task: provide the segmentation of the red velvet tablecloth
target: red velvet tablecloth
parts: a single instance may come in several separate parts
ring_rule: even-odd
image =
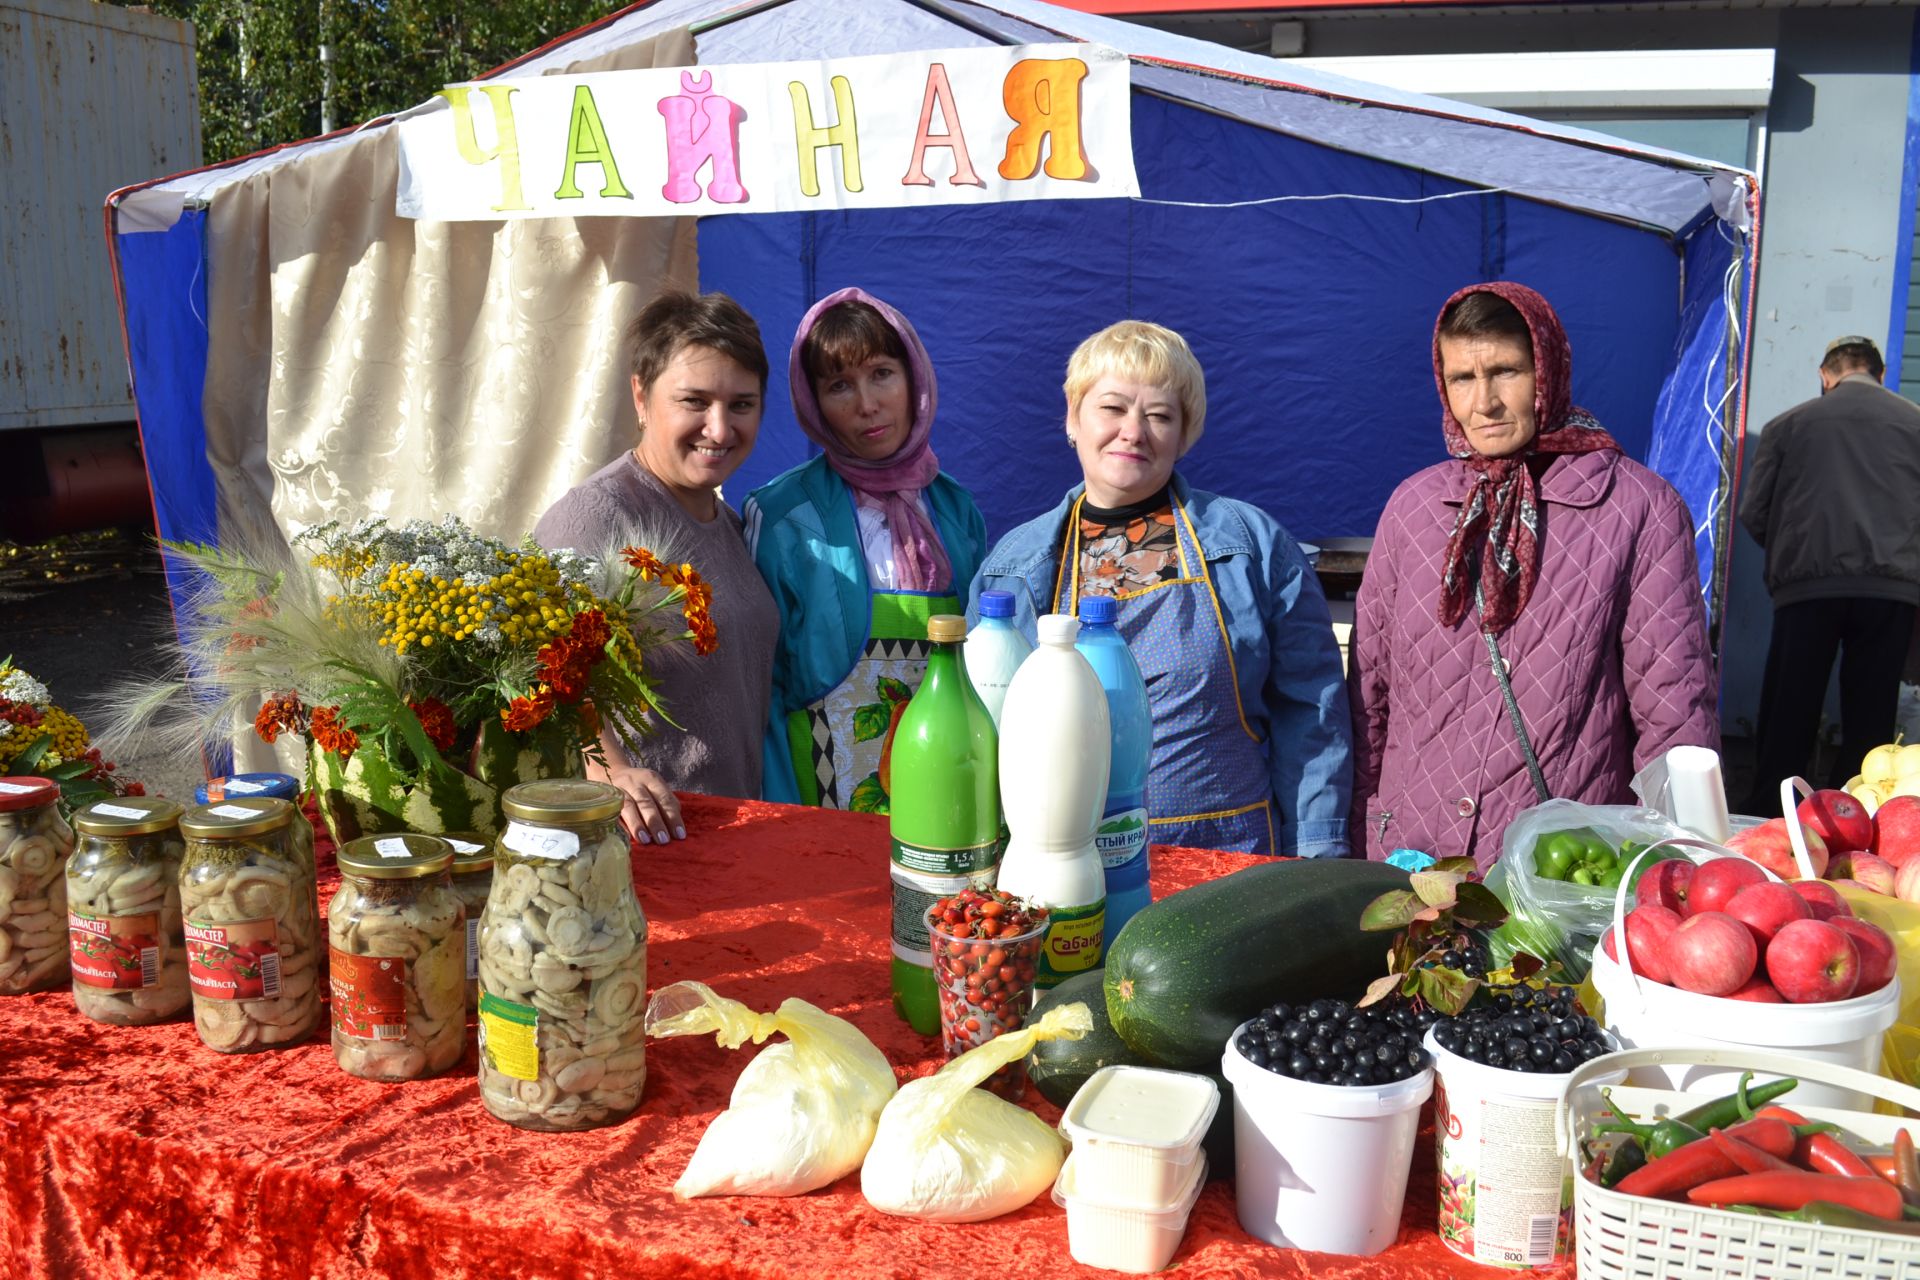
[[[477,1097],[471,1043],[463,1068],[441,1079],[392,1086],[360,1081],[337,1070],[324,1032],[297,1048],[228,1058],[203,1049],[189,1021],[144,1029],[110,1029],[80,1017],[65,993],[0,1001],[0,1275],[41,1278],[190,1276],[198,1278],[456,1277],[914,1277],[1101,1276],[1070,1261],[1064,1213],[1045,1197],[1000,1220],[956,1227],[885,1216],[865,1204],[856,1174],[807,1197],[674,1200],[669,1190],[754,1049],[726,1053],[705,1036],[651,1045],[642,1108],[622,1125],[574,1136],[522,1132],[488,1117]],[[853,1021],[908,1079],[938,1067],[938,1042],[913,1034],[892,1012],[888,990],[886,827],[878,818],[689,796],[687,842],[636,851],[634,880],[651,927],[650,983],[697,979],[759,1010],[794,995]],[[1317,1276],[1404,1280],[1504,1274],[1457,1260],[1436,1239],[1431,1135],[1422,1135],[1397,1244],[1369,1259],[1277,1250],[1244,1234],[1236,1222],[1230,1181],[1213,1181],[1199,1200],[1173,1268],[1180,1277]],[[1154,888],[1160,895],[1251,862],[1242,856],[1155,848]],[[336,878],[323,859],[323,902]],[[1037,1099],[1031,1105],[1050,1121],[1058,1111]]]

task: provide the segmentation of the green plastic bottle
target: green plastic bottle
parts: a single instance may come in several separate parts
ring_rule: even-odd
[[[938,1035],[940,1016],[924,914],[936,899],[970,887],[991,887],[1001,852],[997,735],[990,715],[967,676],[962,647],[966,634],[965,618],[954,615],[934,615],[928,622],[929,657],[922,682],[899,719],[890,749],[890,812],[892,903],[892,988],[894,1008],[918,1033]]]

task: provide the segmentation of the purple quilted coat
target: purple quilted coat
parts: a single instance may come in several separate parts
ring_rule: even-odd
[[[1651,471],[1611,450],[1555,456],[1538,479],[1540,519],[1538,576],[1530,601],[1499,639],[1519,706],[1552,796],[1594,803],[1631,803],[1630,778],[1643,763],[1679,744],[1719,747],[1716,674],[1697,577],[1691,516],[1676,490]],[[1441,857],[1471,855],[1484,870],[1499,856],[1503,829],[1518,812],[1537,803],[1532,784],[1473,614],[1451,628],[1437,620],[1442,564],[1470,475],[1465,462],[1451,459],[1412,475],[1394,491],[1382,515],[1358,599],[1348,670],[1356,755],[1350,837],[1373,860],[1405,846]]]

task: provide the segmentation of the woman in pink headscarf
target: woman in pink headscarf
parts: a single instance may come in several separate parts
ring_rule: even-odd
[[[1514,814],[1551,796],[1595,803],[1630,803],[1629,779],[1645,762],[1679,744],[1719,747],[1716,676],[1696,568],[1692,517],[1675,489],[1630,458],[1591,415],[1572,404],[1570,347],[1558,317],[1544,298],[1522,285],[1498,281],[1464,288],[1447,301],[1437,324],[1433,356],[1448,458],[1401,483],[1383,511],[1356,606],[1348,679],[1356,748],[1350,831],[1373,859],[1405,846],[1438,856],[1473,856],[1483,869],[1500,854],[1502,833]]]
[[[930,441],[938,395],[933,366],[913,326],[888,304],[854,287],[821,298],[802,319],[789,358],[790,391],[798,423],[823,453],[751,493],[743,512],[749,546],[781,616],[763,764],[763,795],[770,800],[883,813],[887,803],[885,751],[890,729],[925,672],[926,620],[935,613],[963,613],[962,596],[985,551],[985,524],[969,493],[941,471]]]

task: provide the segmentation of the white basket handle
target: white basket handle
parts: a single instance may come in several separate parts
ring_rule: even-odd
[[[1574,1070],[1557,1104],[1556,1127],[1561,1155],[1571,1157],[1578,1151],[1579,1134],[1575,1130],[1571,1102],[1575,1092],[1600,1077],[1640,1068],[1679,1064],[1722,1067],[1830,1085],[1873,1096],[1920,1115],[1920,1090],[1872,1073],[1834,1063],[1782,1054],[1742,1049],[1662,1048],[1628,1050],[1604,1055],[1582,1064]]]
[[[1652,843],[1634,857],[1623,874],[1617,887],[1613,923],[1595,946],[1603,948],[1609,932],[1616,940],[1617,961],[1627,980],[1636,1012],[1644,1007],[1640,976],[1633,971],[1624,925],[1626,896],[1636,883],[1637,871],[1648,856],[1660,848],[1671,847],[1695,848],[1706,852],[1714,858],[1740,855],[1720,845],[1693,836],[1672,836]],[[1761,867],[1771,880],[1779,878],[1765,868]]]
[[[1780,793],[1784,821],[1801,879],[1811,880],[1820,878],[1814,871],[1805,839],[1804,829],[1798,814],[1798,804],[1794,794],[1796,790],[1805,798],[1811,798],[1815,792],[1804,779],[1798,776],[1792,776],[1781,780]]]

